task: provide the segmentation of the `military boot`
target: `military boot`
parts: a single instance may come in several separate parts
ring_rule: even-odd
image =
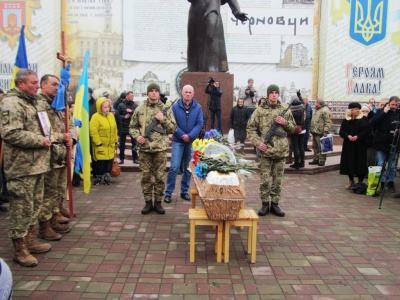
[[[260,210],[258,211],[258,215],[260,216],[264,216],[268,214],[270,209],[269,206],[269,201],[267,202],[262,202],[262,206]]]
[[[50,220],[46,220],[48,221],[39,222],[39,230],[38,237],[49,241],[56,241],[61,239],[62,237],[61,235],[55,232],[52,228],[50,224]]]
[[[25,238],[25,242],[28,249],[31,253],[43,253],[47,252],[51,250],[51,245],[48,243],[40,243],[34,236],[34,234],[35,230],[34,225],[30,225],[27,236]],[[48,222],[50,221],[46,221],[44,222]]]
[[[143,208],[141,212],[142,214],[146,214],[150,213],[153,209],[153,205],[152,200],[148,200],[150,201],[146,201],[145,207]]]
[[[165,214],[165,211],[161,204],[161,201],[155,201],[154,206],[154,210],[159,214]]]
[[[71,231],[71,230],[70,226],[63,224],[58,223],[55,217],[55,215],[54,213],[51,219],[50,218],[50,223],[51,229],[55,232],[59,234],[60,233],[67,233]]]
[[[17,239],[12,239],[14,247],[14,253],[13,260],[22,266],[27,267],[33,267],[37,265],[37,259],[31,255],[26,245],[24,238],[15,238]]]
[[[279,217],[284,217],[285,215],[285,214],[280,208],[278,203],[276,202],[271,202],[271,207],[270,209],[271,213]]]
[[[53,216],[51,217],[55,218],[56,222],[60,224],[67,224],[69,221],[69,219],[64,217],[60,212],[56,212],[58,213],[53,213]]]
[[[62,216],[66,218],[70,218],[70,214],[68,210],[64,208],[64,205],[63,204],[65,199],[63,198],[61,198],[59,202],[59,209]]]
[[[109,173],[105,173],[104,178],[104,183],[107,185],[111,185],[110,175]]]

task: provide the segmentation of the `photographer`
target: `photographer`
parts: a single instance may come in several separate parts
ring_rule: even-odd
[[[218,126],[218,131],[222,134],[221,112],[221,96],[223,92],[222,91],[219,82],[214,79],[215,78],[210,77],[208,84],[207,84],[205,89],[205,93],[209,94],[209,108],[211,120],[211,129],[212,129],[216,128],[214,127],[215,117],[217,118]]]
[[[391,145],[397,143],[397,140],[393,138],[400,119],[400,112],[398,108],[399,97],[393,95],[389,100],[389,102],[384,108],[378,109],[377,115],[370,120],[369,125],[375,127],[375,133],[373,146],[375,150],[376,156],[377,166],[384,166],[385,162],[387,163],[388,174],[388,178],[384,175],[382,175],[381,184],[381,190],[385,187],[386,178],[387,181],[388,192],[395,193],[394,183],[394,179],[396,171],[397,150],[390,156]]]
[[[247,108],[248,115],[248,119],[249,119],[257,106],[257,99],[258,95],[256,90],[255,90],[253,86],[255,81],[251,78],[249,78],[247,87],[243,90],[242,88],[239,93],[239,98],[242,98],[244,101],[244,107]]]

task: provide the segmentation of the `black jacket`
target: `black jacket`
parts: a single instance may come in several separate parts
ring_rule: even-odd
[[[209,110],[221,110],[221,96],[223,93],[223,92],[220,87],[216,87],[208,85],[207,85],[205,89],[205,93],[210,94]]]
[[[371,119],[369,125],[375,127],[374,143],[373,144],[374,149],[388,153],[390,152],[390,147],[392,143],[396,143],[397,141],[393,139],[394,131],[398,125],[398,121],[400,121],[400,111],[396,110],[394,111],[390,110],[386,113],[378,110],[379,111],[376,116]]]
[[[122,126],[120,135],[121,134],[129,135],[129,126],[134,110],[139,106],[133,101],[129,101],[125,100],[119,104],[117,110],[120,116]],[[131,113],[127,112],[127,109],[131,109],[132,111]],[[130,116],[126,119],[125,117],[128,113]]]

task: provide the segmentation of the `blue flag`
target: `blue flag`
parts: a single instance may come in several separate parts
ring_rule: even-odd
[[[13,73],[11,81],[10,88],[14,88],[15,86],[15,82],[14,82],[16,75],[17,71],[22,68],[28,68],[28,62],[26,48],[24,31],[25,25],[22,25],[21,29],[20,34],[18,49],[16,58],[13,70]]]

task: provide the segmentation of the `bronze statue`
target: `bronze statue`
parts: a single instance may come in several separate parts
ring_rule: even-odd
[[[240,12],[240,8],[237,0],[187,0],[192,3],[189,11],[188,28],[188,48],[187,52],[188,62],[188,72],[224,72],[228,71],[228,66],[222,19],[220,13],[220,6],[228,2],[234,16],[241,21],[245,21],[248,19],[245,13]]]

